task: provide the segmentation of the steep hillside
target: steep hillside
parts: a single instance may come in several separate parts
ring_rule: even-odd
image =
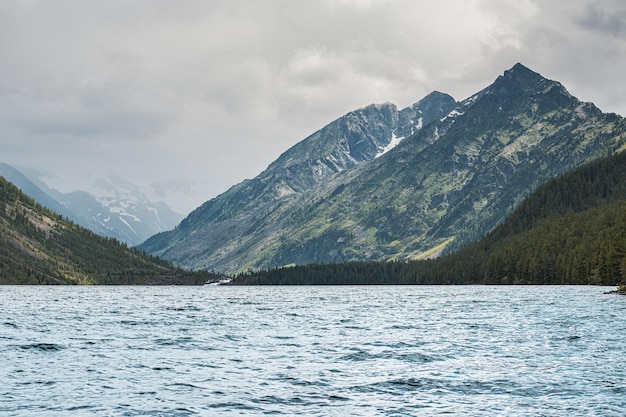
[[[440,273],[445,269],[451,271],[465,269],[468,277],[476,282],[500,284],[515,283],[556,284],[587,284],[614,285],[619,282],[626,283],[626,151],[582,167],[563,177],[548,182],[531,195],[505,222],[482,240],[465,248],[455,256],[444,260],[437,267]],[[467,269],[467,265],[473,265],[472,270]]]
[[[383,155],[408,136],[418,131],[424,126],[446,115],[457,104],[450,96],[435,92],[400,112],[394,104],[371,105],[351,112],[311,135],[284,153],[256,178],[242,182],[221,195],[207,202],[188,216],[175,230],[154,236],[139,247],[149,252],[184,266],[197,269],[205,268],[229,271],[239,269],[224,266],[238,256],[231,251],[244,252],[249,245],[257,241],[257,233],[266,234],[265,227],[277,230],[282,226],[272,218],[272,214],[288,210],[292,205],[337,174]]]
[[[356,262],[332,265],[313,265],[276,269],[258,273],[239,276],[235,283],[276,285],[301,284],[546,284],[613,285],[626,282],[626,152],[621,152],[599,161],[585,165],[562,177],[549,181],[535,192],[503,223],[485,237],[453,254],[434,260],[403,262]]]
[[[160,259],[148,256],[141,252],[129,249],[115,240],[101,237],[68,221],[51,211],[36,203],[13,185],[0,176],[0,284],[201,284],[219,277],[213,274],[200,272],[192,273],[175,267]]]
[[[210,268],[231,272],[282,265],[395,259],[400,260],[433,257],[452,251],[484,235],[502,221],[539,185],[580,165],[615,152],[626,144],[626,122],[617,115],[603,113],[592,104],[581,102],[569,94],[563,86],[517,64],[489,86],[429,123],[421,123],[421,129],[385,153],[341,171],[335,171],[300,193],[285,192],[278,201],[276,190],[267,188],[266,184],[281,184],[278,171],[270,182],[265,174],[237,186],[193,213],[173,232],[150,239],[142,248],[178,264],[194,268]],[[280,203],[260,205],[250,203],[265,199]],[[232,210],[239,210],[240,216],[232,216]],[[342,143],[342,138],[335,136],[335,143]]]
[[[137,186],[121,179],[102,179],[95,181],[88,191],[75,191],[64,194],[50,186],[39,177],[50,177],[51,174],[45,175],[35,170],[25,170],[26,174],[6,164],[0,163],[0,174],[19,188],[26,194],[45,207],[102,236],[115,238],[132,246],[137,245],[156,233],[172,229],[182,220],[184,216],[171,210],[169,206],[162,202],[148,199]],[[62,182],[62,180],[55,178],[56,182]]]

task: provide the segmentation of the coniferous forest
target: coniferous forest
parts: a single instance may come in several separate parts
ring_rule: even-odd
[[[299,284],[329,285],[374,284],[540,284],[613,285],[626,282],[626,152],[622,152],[583,166],[561,177],[549,181],[534,192],[506,221],[480,240],[465,247],[453,254],[433,260],[381,262],[355,262],[340,264],[322,264],[281,268],[237,275],[234,284],[286,285]]]
[[[191,272],[176,267],[165,261],[128,247],[115,239],[102,237],[73,223],[38,204],[0,176],[0,284],[175,284],[196,285],[219,279],[217,275],[206,272]]]

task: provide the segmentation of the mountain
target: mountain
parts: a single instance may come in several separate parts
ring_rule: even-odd
[[[377,143],[378,151],[369,153],[369,158],[340,169],[314,169],[333,166],[329,161],[341,160],[325,149],[308,145],[319,131],[293,148],[256,178],[237,185],[194,211],[175,229],[149,239],[141,247],[179,265],[232,272],[294,264],[429,258],[451,252],[484,235],[501,222],[538,186],[583,164],[615,152],[626,144],[626,126],[624,119],[614,114],[604,114],[591,103],[584,103],[569,94],[560,83],[545,78],[520,64],[516,64],[486,88],[461,102],[439,107],[440,114],[418,123],[411,117],[415,131],[387,152],[380,151],[393,142],[393,124],[385,111],[392,105],[370,106],[364,109],[380,109],[378,117],[360,117],[357,131],[383,134],[384,140],[377,142],[362,134],[353,143]],[[329,133],[327,141],[336,149],[346,142],[345,131],[333,131],[334,123],[321,130]],[[309,163],[298,166],[299,177],[287,165],[298,157]],[[355,120],[348,115],[338,120]],[[291,159],[285,156],[291,152],[296,154]],[[302,153],[296,152],[297,148],[309,150]]]
[[[156,233],[172,229],[182,220],[184,216],[171,210],[166,203],[145,196],[141,188],[119,178],[97,179],[88,189],[63,193],[52,187],[62,181],[50,174],[45,174],[35,170],[23,170],[25,174],[5,164],[0,164],[0,174],[5,173],[5,178],[16,185],[35,201],[102,236],[115,238],[132,246],[137,245]]]
[[[343,264],[310,265],[276,269],[239,276],[233,283],[262,285],[377,284],[528,284],[605,285],[626,284],[626,152],[622,151],[611,156],[585,165],[563,176],[549,181],[534,192],[504,222],[483,238],[450,255],[433,260],[402,262],[355,262]]]
[[[87,191],[75,191],[64,195],[61,203],[70,210],[75,213],[79,224],[89,225],[89,228],[105,236],[114,237],[133,246],[139,244],[149,237],[157,233],[172,229],[182,220],[183,216],[173,211],[162,201],[155,202],[148,199],[142,192],[140,188],[120,178],[97,179]]]
[[[220,278],[214,274],[203,272],[191,272],[180,269],[162,260],[128,248],[116,240],[97,236],[92,232],[73,223],[40,205],[2,177],[0,177],[0,284],[201,284]]]
[[[182,265],[194,268],[222,267],[221,262],[206,261],[207,254],[224,252],[224,261],[231,257],[229,248],[238,240],[253,241],[249,232],[258,231],[269,215],[285,209],[336,174],[386,154],[406,137],[413,134],[424,126],[446,115],[456,104],[453,98],[445,94],[434,92],[423,99],[400,112],[394,104],[371,105],[351,112],[329,124],[289,149],[256,178],[242,182],[219,196],[207,202],[193,212],[173,231],[156,235],[140,246],[144,250],[164,257]],[[279,224],[267,225],[271,228],[279,229]],[[235,249],[240,253],[244,247]],[[238,268],[225,268],[231,270]]]

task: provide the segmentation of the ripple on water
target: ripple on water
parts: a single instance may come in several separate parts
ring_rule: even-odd
[[[61,345],[53,343],[30,343],[28,344],[19,345],[18,347],[23,350],[30,350],[44,352],[56,352],[65,348]]]
[[[255,415],[470,415],[622,416],[626,405],[626,368],[620,363],[626,338],[620,319],[626,312],[626,299],[604,295],[605,288],[581,287],[406,287],[185,288],[113,287],[70,288],[0,287],[0,354],[0,414],[37,416],[92,415],[124,416]]]

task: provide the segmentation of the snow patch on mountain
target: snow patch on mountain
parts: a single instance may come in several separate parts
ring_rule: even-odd
[[[439,120],[442,122],[446,121],[445,120],[449,118],[454,118],[462,115],[465,114],[457,109],[454,109],[444,117]]]
[[[137,231],[123,218],[121,216],[120,219],[135,235],[138,235]]]
[[[374,157],[376,158],[380,157],[394,148],[405,138],[403,137],[399,137],[395,135],[395,132],[392,136],[391,140],[388,145],[381,149],[380,152]],[[421,122],[421,117],[420,120]]]
[[[162,198],[157,198],[154,186],[139,186],[119,177],[97,178],[84,178],[80,181],[66,180],[50,173],[43,173],[33,170],[28,171],[42,190],[55,199],[66,211],[65,215],[78,224],[104,236],[112,237],[132,245],[137,245],[157,233],[173,229],[184,218],[183,213],[172,210]],[[73,189],[79,182],[83,186],[78,189]],[[158,187],[163,195],[166,187]],[[148,196],[144,190],[150,191]]]

